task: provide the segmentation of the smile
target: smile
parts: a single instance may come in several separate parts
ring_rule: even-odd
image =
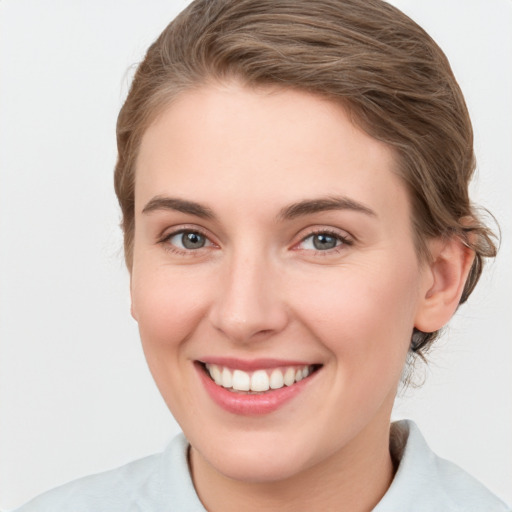
[[[253,372],[249,372],[238,369],[231,369],[225,366],[221,366],[213,364],[205,364],[204,367],[213,381],[219,386],[233,391],[244,392],[251,392],[260,393],[280,389],[286,386],[290,386],[306,378],[315,371],[316,365],[305,365],[298,367],[291,366],[287,367],[267,369],[260,369]]]
[[[270,360],[263,360],[250,362],[236,360],[218,359],[212,362],[195,361],[195,366],[199,377],[208,395],[218,406],[232,414],[247,416],[262,415],[271,413],[281,408],[289,401],[302,394],[316,379],[322,368],[322,364],[306,364],[302,362],[278,362]]]

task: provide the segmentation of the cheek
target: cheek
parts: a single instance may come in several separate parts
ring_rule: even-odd
[[[192,276],[189,271],[177,269],[170,273],[168,268],[164,267],[160,269],[154,269],[150,272],[135,272],[132,276],[132,307],[134,316],[138,323],[142,342],[147,355],[152,350],[167,350],[177,347],[183,342],[194,327],[204,316],[207,307],[208,287],[199,284],[209,282],[196,275]]]
[[[204,281],[196,276],[193,280],[191,274],[175,269],[171,272],[169,267],[158,267],[154,265],[144,266],[142,273],[135,270],[132,274],[132,303],[133,313],[138,325],[145,358],[154,380],[169,408],[179,419],[195,410],[191,395],[182,392],[184,388],[189,388],[191,375],[187,369],[190,363],[187,351],[187,341],[205,316],[208,288],[199,284]]]
[[[351,363],[349,371],[368,373],[386,368],[386,362],[393,366],[401,366],[408,348],[414,321],[414,315],[417,299],[417,269],[413,265],[403,266],[396,265],[368,265],[334,268],[307,283],[302,280],[293,294],[301,299],[296,304],[301,316],[309,328],[336,357],[337,364]]]

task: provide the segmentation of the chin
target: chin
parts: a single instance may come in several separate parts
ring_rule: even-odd
[[[292,477],[306,468],[305,461],[299,459],[295,456],[292,460],[281,453],[277,453],[274,449],[272,455],[258,453],[241,455],[237,453],[229,454],[224,452],[222,459],[212,464],[217,471],[226,477],[235,480],[250,483],[257,483],[262,484],[275,482],[285,480]]]
[[[225,477],[235,480],[250,483],[270,483],[285,480],[313,466],[315,462],[309,457],[306,448],[308,443],[300,442],[290,442],[290,435],[280,439],[274,432],[263,435],[247,431],[245,436],[233,436],[240,438],[236,440],[231,437],[227,440],[219,443],[214,447],[207,445],[203,451],[201,445],[195,450],[197,455],[208,462],[209,466]]]

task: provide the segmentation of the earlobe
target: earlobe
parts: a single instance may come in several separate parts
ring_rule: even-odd
[[[457,237],[435,239],[430,245],[431,260],[425,266],[425,273],[424,286],[420,293],[420,303],[415,320],[415,327],[422,332],[433,332],[445,326],[457,309],[466,281],[474,259],[474,251],[467,246]]]

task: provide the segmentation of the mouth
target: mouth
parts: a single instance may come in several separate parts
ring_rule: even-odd
[[[310,378],[313,374],[319,370],[322,365],[318,364],[297,364],[266,368],[261,368],[250,371],[237,368],[233,368],[220,364],[215,364],[208,362],[197,361],[202,370],[207,376],[217,386],[233,393],[253,395],[256,394],[267,394],[287,387],[291,387],[304,380]]]
[[[214,358],[203,361],[196,360],[194,365],[206,392],[213,402],[229,413],[240,416],[264,416],[280,409],[287,403],[300,395],[312,396],[304,391],[312,386],[324,365],[320,364],[309,364],[302,362],[279,361],[268,359],[248,361],[226,358]]]

